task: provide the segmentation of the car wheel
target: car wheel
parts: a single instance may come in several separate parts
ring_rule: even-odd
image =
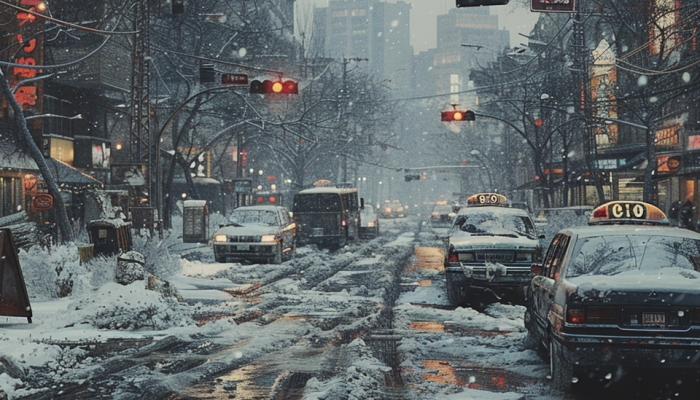
[[[555,340],[550,339],[549,353],[550,365],[550,371],[552,382],[552,386],[557,389],[566,392],[570,392],[575,379],[573,375],[573,364],[566,359],[563,353],[563,346]]]
[[[463,306],[467,304],[466,299],[466,294],[462,287],[457,279],[456,280],[458,272],[454,272],[446,271],[446,287],[447,295],[449,303],[455,306]]]
[[[281,243],[278,243],[275,249],[275,254],[272,260],[271,261],[272,264],[281,264],[283,260],[282,259],[282,247]]]

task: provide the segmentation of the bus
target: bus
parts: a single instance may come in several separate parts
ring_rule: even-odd
[[[320,247],[333,248],[339,248],[343,246],[349,241],[359,237],[360,217],[360,211],[364,205],[363,199],[358,199],[358,188],[327,186],[302,190],[294,196],[293,207],[293,216],[297,225],[298,240],[300,244],[315,244]]]

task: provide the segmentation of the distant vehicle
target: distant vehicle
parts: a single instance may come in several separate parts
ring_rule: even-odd
[[[651,204],[619,201],[601,205],[593,211],[587,226],[564,229],[558,232],[549,246],[543,263],[533,264],[532,271],[535,275],[528,289],[524,321],[530,338],[537,344],[543,358],[549,358],[553,385],[564,391],[580,388],[589,391],[591,383],[611,383],[635,371],[684,370],[697,376],[700,366],[697,361],[700,356],[700,279],[700,234],[689,230],[672,227],[663,212]]]
[[[229,223],[218,230],[213,237],[213,247],[216,262],[225,262],[229,259],[252,261],[265,261],[275,264],[279,264],[285,259],[292,259],[296,244],[296,225],[291,219],[287,209],[279,206],[261,205],[259,206],[248,206],[235,209],[229,218]]]
[[[371,204],[365,204],[365,207],[361,211],[361,221],[359,233],[360,237],[377,237],[379,234],[379,223],[378,216]]]
[[[386,219],[393,218],[404,218],[405,214],[404,207],[399,200],[394,200],[392,201],[386,200],[380,211],[379,216]]]
[[[454,219],[448,238],[446,258],[446,283],[448,300],[455,305],[469,305],[480,308],[497,301],[507,300],[524,305],[524,290],[533,276],[530,270],[531,263],[539,260],[541,256],[540,238],[537,233],[529,213],[523,210],[508,207],[507,199],[502,194],[482,193],[470,197],[467,202],[467,207],[461,209]]]
[[[438,237],[446,237],[452,224],[452,222],[454,215],[453,206],[449,204],[446,202],[438,202],[432,209],[429,221],[431,229],[436,235]]]
[[[359,231],[361,218],[360,211],[363,202],[359,201],[357,188],[352,188],[328,186],[321,186],[300,191],[294,197],[293,214],[298,226],[299,240],[300,244],[315,244],[322,247],[338,248],[343,246],[349,241],[359,237]]]

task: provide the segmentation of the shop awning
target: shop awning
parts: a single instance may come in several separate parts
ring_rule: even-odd
[[[85,186],[101,187],[104,185],[99,181],[60,161],[48,157],[45,161],[46,161],[50,171],[56,181],[56,185]]]

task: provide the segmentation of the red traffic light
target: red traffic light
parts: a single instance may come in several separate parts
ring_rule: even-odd
[[[441,121],[450,122],[471,121],[475,121],[475,115],[473,111],[469,110],[458,110],[443,110],[442,113]]]
[[[298,94],[298,82],[290,80],[283,81],[281,80],[263,80],[265,81],[255,80],[251,81],[250,86],[250,93],[261,94]]]

